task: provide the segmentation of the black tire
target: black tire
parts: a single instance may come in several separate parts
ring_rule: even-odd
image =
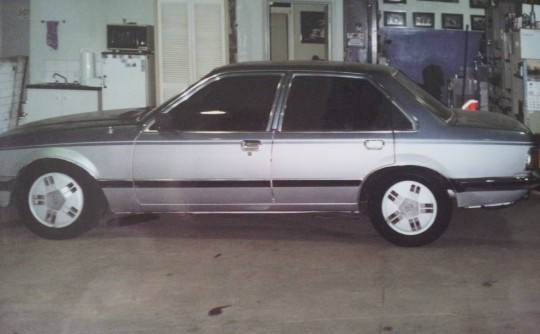
[[[368,202],[369,215],[375,229],[388,241],[399,246],[411,247],[424,246],[438,239],[447,228],[452,214],[452,202],[444,186],[434,178],[413,172],[395,175],[381,179],[370,194]]]
[[[73,238],[89,230],[98,223],[103,212],[103,206],[102,195],[95,182],[88,174],[76,167],[60,163],[53,163],[41,164],[33,166],[20,177],[20,191],[17,197],[17,205],[20,217],[29,230],[42,238],[59,240]]]

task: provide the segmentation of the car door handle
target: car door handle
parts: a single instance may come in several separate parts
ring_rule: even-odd
[[[371,150],[382,150],[384,147],[385,146],[385,142],[382,140],[366,140],[364,143],[366,149]]]
[[[261,141],[257,140],[243,140],[241,143],[241,149],[244,151],[249,152],[258,151],[260,148],[262,144]]]

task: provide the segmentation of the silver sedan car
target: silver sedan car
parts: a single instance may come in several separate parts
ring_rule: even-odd
[[[0,135],[0,205],[17,205],[20,217],[31,231],[44,238],[61,239],[74,237],[95,226],[104,210],[117,214],[169,212],[264,212],[357,211],[364,208],[377,231],[387,240],[400,246],[421,246],[436,240],[447,229],[454,207],[493,207],[509,205],[523,198],[538,184],[538,151],[527,128],[516,120],[497,113],[461,111],[448,109],[395,69],[385,66],[324,62],[293,62],[289,63],[244,63],[218,68],[176,97],[154,109],[106,111],[49,119],[29,124]]]

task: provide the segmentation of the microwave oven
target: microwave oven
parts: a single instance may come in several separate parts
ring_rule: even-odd
[[[118,50],[135,51],[150,52],[154,51],[154,30],[152,25],[143,25],[128,24],[124,25],[107,25],[107,50]]]

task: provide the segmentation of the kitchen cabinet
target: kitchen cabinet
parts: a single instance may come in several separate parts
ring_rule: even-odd
[[[29,85],[27,88],[27,98],[24,107],[25,116],[20,118],[19,124],[23,124],[43,119],[74,114],[100,110],[100,89],[82,89],[78,87],[71,89],[46,88],[38,87],[41,85]],[[52,85],[43,85],[47,87]]]

